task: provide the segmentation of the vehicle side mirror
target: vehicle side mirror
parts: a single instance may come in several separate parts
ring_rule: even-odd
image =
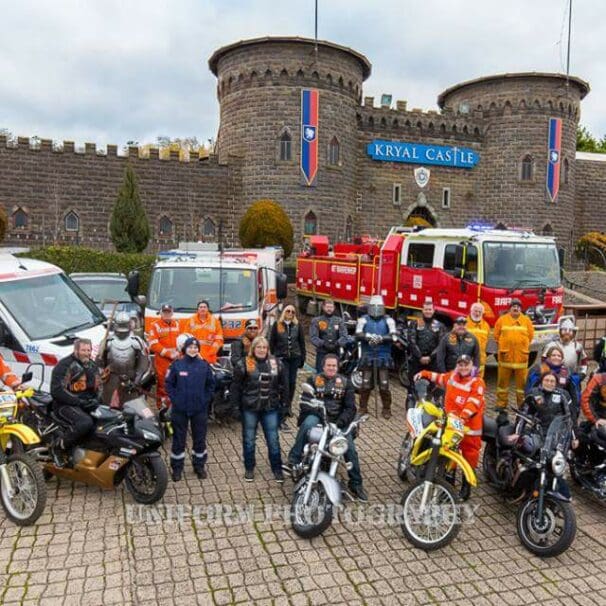
[[[557,249],[557,250],[560,268],[560,277],[563,277],[563,274],[565,262],[565,248],[561,247]]]
[[[33,373],[30,371],[22,374],[21,381],[21,383],[26,383],[32,380],[33,376]]]
[[[145,307],[147,302],[146,296],[144,295],[138,295],[134,297],[134,302],[138,304],[141,307]]]
[[[287,278],[286,274],[282,273],[276,273],[276,291],[278,300],[286,299],[288,292],[288,287]]]
[[[0,345],[4,345],[6,341],[8,334],[7,328],[3,320],[0,320]]]
[[[139,271],[131,271],[128,276],[127,291],[132,300],[139,294],[140,276]]]

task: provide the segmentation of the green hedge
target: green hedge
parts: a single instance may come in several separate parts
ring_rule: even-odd
[[[132,270],[138,270],[141,276],[140,285],[140,294],[146,294],[152,269],[156,259],[155,255],[139,253],[128,253],[108,252],[77,246],[51,246],[47,247],[32,249],[28,252],[19,254],[19,256],[41,260],[59,266],[68,274],[78,272],[117,272],[127,275]]]

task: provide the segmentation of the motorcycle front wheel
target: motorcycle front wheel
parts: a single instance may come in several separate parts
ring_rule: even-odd
[[[352,371],[350,377],[351,382],[353,386],[356,391],[360,390],[362,386],[362,371],[357,364]]]
[[[533,498],[526,501],[520,506],[517,516],[517,529],[518,535],[524,547],[534,554],[543,557],[551,557],[559,555],[568,549],[574,540],[576,533],[576,515],[570,503],[561,501],[545,495],[543,506],[543,515],[541,520],[538,516],[538,498]]]
[[[14,454],[7,458],[6,467],[7,473],[10,479],[11,488],[5,482],[1,482],[0,489],[0,499],[4,510],[7,516],[11,521],[20,526],[33,525],[45,509],[47,494],[45,480],[40,465],[26,454]]]
[[[146,455],[141,455],[131,461],[126,472],[125,480],[126,486],[136,502],[144,504],[152,504],[160,500],[164,496],[168,481],[168,471],[164,460],[158,456],[151,457]]]
[[[404,494],[401,502],[403,507],[401,528],[406,538],[415,546],[426,551],[432,551],[448,545],[457,535],[460,529],[460,521],[457,502],[457,498],[451,485],[441,478],[436,478],[427,485],[427,498],[424,508],[422,502],[427,482],[420,481],[412,485]]]
[[[319,481],[312,489],[309,501],[306,507],[303,502],[306,490],[307,483],[304,483],[301,487],[293,496],[290,514],[292,527],[295,533],[302,538],[313,538],[319,536],[331,525],[333,516],[333,506],[322,484]]]

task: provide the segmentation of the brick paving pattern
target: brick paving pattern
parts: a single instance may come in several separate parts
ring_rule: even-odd
[[[543,561],[525,551],[515,533],[515,507],[504,504],[493,488],[481,483],[470,502],[478,507],[473,523],[464,526],[455,542],[439,552],[428,554],[409,546],[386,506],[397,506],[405,485],[396,478],[395,464],[404,424],[404,390],[394,383],[395,414],[390,421],[373,418],[364,427],[357,443],[370,502],[366,506],[347,503],[345,514],[320,537],[311,541],[298,538],[279,515],[290,502],[292,484],[276,485],[271,475],[261,438],[255,483],[244,483],[239,425],[212,426],[208,439],[210,455],[208,480],[197,480],[188,462],[184,480],[168,487],[163,503],[157,507],[139,507],[121,487],[113,493],[52,478],[46,511],[34,527],[19,528],[0,517],[1,583],[0,604],[276,604],[470,604],[602,604],[606,602],[606,528],[603,523],[604,507],[574,488],[574,504],[578,519],[578,535],[572,547],[560,557]],[[295,433],[280,435],[285,455],[294,438]],[[494,370],[490,370],[490,384],[494,385]],[[228,507],[238,506],[242,509],[230,512]],[[265,510],[274,517],[264,520]]]

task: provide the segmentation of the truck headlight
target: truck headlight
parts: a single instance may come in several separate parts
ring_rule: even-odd
[[[566,460],[563,454],[559,450],[553,457],[551,463],[552,468],[553,472],[556,476],[560,476],[564,473],[566,464]]]
[[[336,436],[330,440],[328,449],[330,454],[336,457],[343,456],[346,452],[348,448],[348,442],[346,437],[342,436]]]

